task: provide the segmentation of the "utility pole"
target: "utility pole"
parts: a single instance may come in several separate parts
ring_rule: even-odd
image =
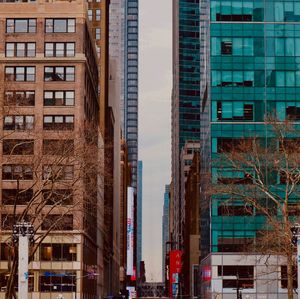
[[[15,243],[19,242],[18,251],[18,290],[19,298],[26,299],[28,298],[28,281],[29,275],[28,271],[29,253],[29,241],[33,243],[34,241],[34,228],[32,224],[27,222],[20,222],[13,226],[13,240]]]

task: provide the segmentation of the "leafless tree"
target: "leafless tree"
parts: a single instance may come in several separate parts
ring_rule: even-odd
[[[291,243],[292,237],[291,229],[300,217],[299,193],[300,171],[300,139],[299,132],[292,122],[281,122],[271,119],[266,121],[267,138],[256,137],[240,139],[224,139],[218,146],[218,158],[212,162],[212,168],[216,170],[212,177],[211,201],[217,198],[223,198],[223,211],[227,209],[228,215],[235,215],[234,207],[243,210],[244,215],[263,215],[266,220],[264,229],[258,233],[250,249],[259,254],[276,255],[281,256],[286,260],[287,266],[286,277],[287,281],[288,299],[292,299],[294,286],[293,282],[295,278],[295,245]]]
[[[103,193],[104,185],[109,183],[105,179],[104,147],[99,141],[99,134],[97,128],[87,124],[85,128],[75,133],[75,137],[63,131],[56,131],[52,139],[30,134],[26,135],[27,139],[12,139],[14,135],[4,138],[0,141],[3,145],[3,156],[1,166],[3,180],[11,180],[14,188],[12,193],[3,194],[0,208],[2,217],[1,228],[3,234],[8,234],[6,241],[9,249],[8,256],[8,276],[6,290],[6,299],[17,298],[16,290],[18,266],[18,254],[17,245],[12,240],[10,233],[14,224],[23,221],[28,221],[34,226],[35,236],[34,243],[30,245],[29,263],[33,260],[37,250],[46,237],[55,231],[60,230],[71,235],[73,230],[84,231],[95,238],[96,226],[105,233],[103,225],[104,211]]]

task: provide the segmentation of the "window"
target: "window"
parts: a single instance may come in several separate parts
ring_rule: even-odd
[[[43,190],[42,195],[43,193],[43,200],[47,202],[47,205],[52,205],[57,204],[65,206],[66,205],[72,205],[73,203],[73,194],[72,190],[68,189],[53,189],[49,190]]]
[[[48,115],[44,116],[43,126],[44,130],[73,130],[74,128],[74,116],[72,115]]]
[[[46,180],[54,180],[52,179],[61,180],[72,180],[74,176],[74,166],[72,165],[44,165],[43,168],[43,179]]]
[[[17,42],[19,43],[6,43],[6,57],[35,57],[36,55],[36,43],[23,43]]]
[[[4,164],[2,168],[2,179],[5,180],[32,180],[33,178],[33,173],[32,169],[33,169],[31,165],[27,165],[23,164],[19,165],[15,164]]]
[[[5,92],[4,105],[7,106],[34,106],[35,104],[35,91],[7,91]]]
[[[254,117],[254,108],[252,103],[235,102],[225,101],[218,101],[217,104],[217,119],[220,120],[247,120],[252,121]]]
[[[35,80],[35,67],[5,67],[5,77],[6,81],[29,82],[34,82]]]
[[[286,289],[287,287],[288,282],[287,279],[287,266],[281,266],[281,288]],[[293,267],[293,288],[296,289],[297,289],[298,285],[297,280],[297,268],[295,267]]]
[[[101,19],[101,10],[100,9],[96,9],[95,13],[96,11],[96,21],[100,21]]]
[[[3,142],[3,154],[6,155],[33,155],[34,153],[34,140],[30,139],[4,139]]]
[[[231,55],[232,53],[232,42],[230,41],[223,41],[221,44],[221,53],[225,55]]]
[[[6,33],[36,33],[36,19],[7,19],[6,22]]]
[[[74,140],[68,139],[63,140],[61,139],[56,139],[58,140],[52,139],[46,139],[44,140],[43,141],[43,154],[46,155],[59,155],[66,156],[73,155],[74,153]]]
[[[221,216],[248,216],[253,215],[253,211],[254,212],[253,206],[245,205],[227,205],[223,204],[218,207],[218,215]]]
[[[7,261],[9,257],[9,246],[5,243],[1,243],[0,251],[1,249],[0,256],[0,260],[3,261]],[[2,283],[0,286],[2,287],[6,287],[6,285],[2,285]],[[12,253],[13,255],[13,252]]]
[[[64,244],[49,243],[45,244],[41,244],[40,256],[40,260],[43,261],[76,261],[76,259],[77,249],[76,244]]]
[[[2,203],[6,205],[14,205],[15,203],[18,205],[26,205],[33,197],[33,190],[31,189],[3,189],[2,192]]]
[[[236,265],[232,266],[218,266],[218,276],[223,276],[223,288],[235,288],[238,286],[245,289],[250,288],[254,288],[254,266],[239,266]],[[237,279],[228,279],[224,278],[227,276],[235,276],[239,278]]]
[[[57,66],[55,67],[45,67],[44,70],[44,81],[48,82],[51,81],[75,81],[75,67],[63,67]]]
[[[34,116],[26,115],[10,115],[8,116],[4,116],[4,130],[30,130],[34,129]]]
[[[9,272],[6,270],[1,270],[0,275],[0,290],[1,292],[5,292],[7,285],[7,281],[9,276]],[[33,273],[31,272],[29,272],[28,279],[28,290],[29,292],[33,292],[34,290],[34,280]],[[14,287],[14,288],[17,293],[18,289],[18,284],[16,283]],[[16,281],[18,281],[18,275],[16,275]]]
[[[227,237],[223,237],[225,238],[218,238],[218,252],[251,252],[253,249],[254,242],[254,238],[232,237],[234,238]]]
[[[47,230],[52,226],[54,225],[53,230],[73,230],[73,215],[63,215],[51,214],[46,216],[45,215],[41,230]]]
[[[217,152],[220,153],[233,152],[231,151],[240,152],[248,152],[252,150],[253,140],[252,138],[239,138],[241,139],[235,138],[217,138]]]
[[[75,92],[73,91],[45,91],[44,94],[44,106],[73,106],[75,101]]]
[[[53,292],[57,292],[61,293],[66,292],[76,292],[76,272],[74,271],[57,271],[49,270],[51,271],[46,271],[40,272],[39,281],[39,288],[40,292],[46,292],[48,293]],[[46,275],[46,273],[51,273],[51,275]]]
[[[48,33],[74,33],[76,29],[75,20],[76,19],[46,19],[45,24],[45,32]]]
[[[96,28],[95,31],[95,38],[96,40],[100,40],[101,38],[101,29],[100,28]]]
[[[74,57],[75,55],[75,43],[73,42],[66,42],[61,43],[57,42],[58,43],[45,43],[45,57]]]
[[[217,175],[217,182],[221,184],[252,184],[253,182],[253,178],[249,172],[251,171],[246,172],[246,169],[245,171],[241,171],[229,169],[224,169],[220,170],[218,174]]]
[[[88,9],[88,17],[89,21],[92,21],[93,19],[93,10],[92,9]]]
[[[286,115],[289,120],[300,120],[300,107],[292,106],[287,106],[286,111]]]

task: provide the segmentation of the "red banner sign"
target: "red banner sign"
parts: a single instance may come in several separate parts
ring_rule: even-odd
[[[168,294],[172,294],[173,292],[173,284],[177,284],[178,282],[179,273],[181,273],[182,265],[181,257],[182,255],[182,251],[178,250],[171,250],[170,253],[169,258],[170,256],[169,278],[170,284],[169,282],[170,288],[170,293]]]

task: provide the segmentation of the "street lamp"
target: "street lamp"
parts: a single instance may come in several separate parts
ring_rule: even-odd
[[[14,243],[19,242],[18,251],[18,267],[19,265],[18,274],[18,293],[21,294],[23,298],[28,298],[28,276],[29,278],[28,271],[29,249],[29,242],[34,243],[34,228],[32,224],[28,222],[19,222],[13,226],[13,230],[12,239]]]

